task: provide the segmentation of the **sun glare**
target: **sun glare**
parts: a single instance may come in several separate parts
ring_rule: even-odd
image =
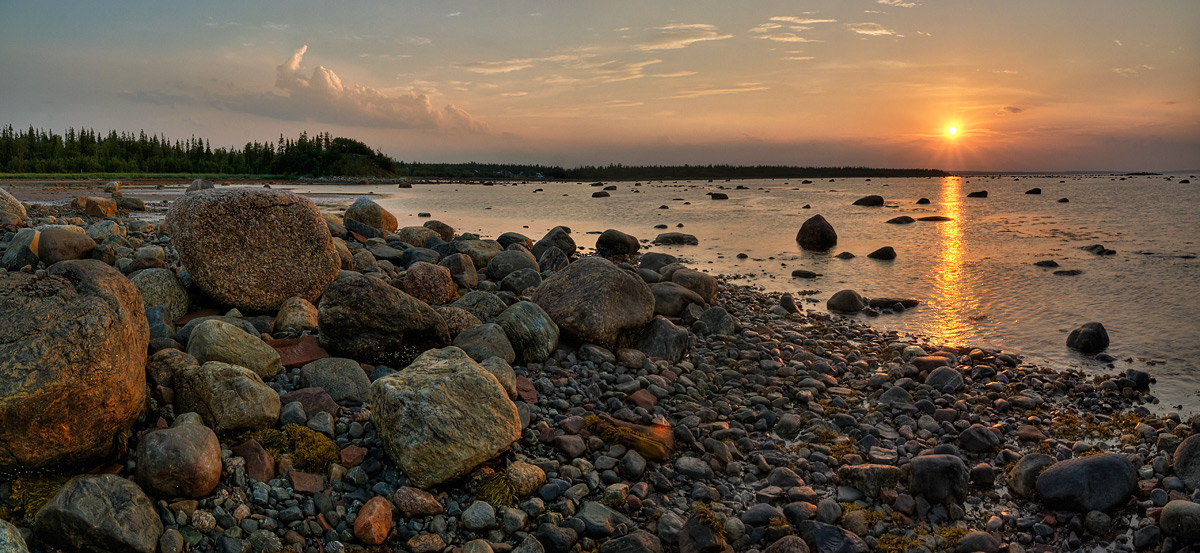
[[[957,126],[949,126],[947,129],[947,134],[952,136],[957,134],[958,130]]]

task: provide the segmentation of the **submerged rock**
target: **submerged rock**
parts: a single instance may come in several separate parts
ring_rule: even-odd
[[[1068,337],[1067,342],[1067,346],[1071,348],[1076,349],[1086,354],[1097,353],[1107,348],[1109,344],[1109,337],[1103,325],[1098,322],[1090,322],[1082,325],[1071,332]]]
[[[884,206],[884,198],[879,195],[869,195],[855,200],[852,205],[857,206]]]

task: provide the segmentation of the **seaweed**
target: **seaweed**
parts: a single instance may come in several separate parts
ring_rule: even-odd
[[[15,524],[19,524],[33,519],[34,515],[47,503],[70,478],[70,476],[46,471],[42,471],[19,475],[12,479],[9,500],[0,506],[0,518]]]
[[[662,425],[654,425],[644,426],[618,421],[606,415],[593,415],[584,416],[584,428],[593,434],[608,442],[615,442],[635,450],[644,457],[648,459],[663,461],[669,459],[673,449],[674,441],[669,427]]]
[[[307,427],[293,424],[288,426],[284,429],[291,442],[293,467],[306,472],[322,473],[328,470],[330,465],[340,460],[340,449],[334,441],[326,436]]]
[[[511,479],[506,471],[497,471],[483,477],[478,486],[477,495],[483,500],[495,508],[516,506],[516,489]]]
[[[723,520],[705,504],[700,502],[694,502],[690,509],[692,517],[700,524],[710,530],[719,540],[724,541],[726,537]]]

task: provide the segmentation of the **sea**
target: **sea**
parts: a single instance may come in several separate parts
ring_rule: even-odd
[[[643,251],[668,252],[707,272],[767,291],[793,293],[808,309],[825,310],[825,300],[840,290],[853,289],[867,297],[917,299],[920,306],[900,313],[856,316],[877,329],[901,331],[930,344],[994,348],[1022,355],[1026,361],[1054,368],[1109,374],[1132,368],[1147,371],[1157,380],[1151,391],[1158,402],[1148,407],[1157,412],[1200,413],[1200,182],[1193,173],[1154,175],[1081,174],[960,176],[939,178],[870,178],[608,182],[521,182],[416,184],[402,190],[395,185],[295,185],[287,188],[313,196],[326,210],[336,210],[358,195],[368,194],[398,217],[401,226],[423,224],[422,212],[455,228],[493,238],[505,232],[519,232],[536,240],[554,226],[568,226],[578,246],[592,249],[600,232],[614,228],[643,240]],[[1092,320],[1104,324],[1112,342],[1106,352],[1117,359],[1109,364],[1065,347],[1070,330]],[[826,252],[804,251],[795,238],[805,220],[820,213],[838,232],[837,246]],[[657,246],[649,242],[665,231],[696,235],[698,246]],[[867,254],[886,245],[896,250],[894,261],[869,259]],[[904,215],[914,218],[941,216],[949,220],[891,224],[885,221]],[[884,197],[883,207],[855,206],[854,201],[870,194]],[[817,278],[792,278],[796,268],[819,273]],[[592,198],[592,193],[613,185],[608,197]],[[1104,256],[1085,249],[1096,245],[1113,252]],[[1055,269],[1036,266],[1038,261],[1055,261]],[[726,194],[729,199],[713,200],[712,193]],[[855,255],[847,260],[836,256],[844,251]],[[967,196],[985,190],[987,198]]]

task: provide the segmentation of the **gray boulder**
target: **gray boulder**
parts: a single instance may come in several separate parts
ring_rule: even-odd
[[[190,411],[199,414],[208,426],[219,432],[235,430],[267,428],[275,424],[279,417],[281,406],[279,394],[265,384],[257,374],[246,368],[216,361],[211,361],[199,366],[187,367],[175,376],[178,409],[184,412]]]
[[[369,400],[370,388],[370,381],[366,373],[355,360],[343,358],[330,357],[311,362],[301,368],[299,381],[301,389],[313,387],[324,389],[335,402],[345,405],[361,405]]]
[[[607,256],[635,254],[640,248],[639,240],[633,236],[614,229],[608,229],[599,236],[596,243],[596,251],[598,255]]]
[[[579,260],[544,281],[532,298],[554,321],[562,331],[581,341],[607,346],[615,346],[623,339],[637,332],[652,319],[654,310],[654,296],[646,283],[635,274],[621,269],[607,260],[593,257]]]
[[[187,353],[195,357],[200,364],[215,361],[231,364],[249,369],[263,379],[270,380],[283,371],[280,354],[256,336],[252,336],[234,325],[216,319],[203,322],[191,332],[187,344]]]
[[[496,323],[503,329],[517,356],[522,363],[543,362],[551,355],[558,344],[560,329],[551,316],[536,303],[521,301],[509,307],[496,318]]]
[[[831,311],[846,313],[856,313],[862,310],[867,304],[866,299],[857,292],[853,290],[842,290],[832,295],[827,302],[827,308]]]
[[[461,349],[477,362],[481,362],[492,357],[498,357],[509,363],[516,362],[516,353],[505,332],[499,324],[489,323],[467,328],[455,337],[453,345]]]
[[[155,553],[159,537],[163,532],[163,526],[152,502],[135,483],[115,475],[77,476],[68,481],[35,516],[34,527],[38,537],[56,546],[79,551],[95,550],[112,551],[129,551],[137,553]]]
[[[815,215],[803,223],[797,234],[796,239],[803,249],[823,251],[832,248],[837,242],[837,235],[832,225],[822,215]]]
[[[649,286],[654,297],[654,313],[671,317],[678,317],[688,305],[693,304],[705,305],[705,301],[695,292],[673,282],[658,282]]]
[[[1098,322],[1088,322],[1073,330],[1069,335],[1067,341],[1067,346],[1087,354],[1097,353],[1107,348],[1109,344],[1109,337],[1103,325]]]
[[[922,494],[931,502],[938,502],[950,500],[963,500],[966,496],[968,477],[968,472],[966,466],[958,456],[943,454],[918,456],[912,460],[909,484],[909,491],[914,494]]]
[[[0,550],[9,553],[29,553],[27,546],[19,530],[7,521],[0,519]]]
[[[1200,433],[1192,435],[1185,439],[1177,446],[1173,455],[1173,466],[1175,473],[1189,488],[1194,489],[1200,488]]]
[[[129,279],[141,293],[145,308],[161,305],[166,307],[171,319],[175,320],[185,316],[190,306],[189,296],[185,287],[172,270],[164,268],[152,268],[139,271]]]
[[[39,262],[38,251],[40,231],[30,228],[25,228],[18,231],[14,237],[9,243],[8,247],[0,261],[0,265],[11,271],[19,271],[23,266],[29,265],[36,268]]]
[[[676,363],[682,359],[687,350],[689,334],[687,329],[676,326],[672,322],[661,316],[657,316],[645,327],[637,341],[635,348],[645,353],[648,357],[667,360],[672,363]]]
[[[372,363],[385,362],[390,365],[399,366],[426,349],[445,345],[450,342],[449,330],[443,318],[428,305],[376,278],[361,276],[351,276],[336,281],[328,287],[318,306],[320,344],[332,354]]]
[[[486,273],[493,281],[499,282],[513,272],[524,269],[539,271],[538,261],[533,255],[526,251],[519,249],[517,250],[505,250],[494,256],[487,264]]]
[[[1138,477],[1134,467],[1124,456],[1116,454],[1101,454],[1058,462],[1040,474],[1037,480],[1036,487],[1044,505],[1051,509],[1066,510],[1083,513],[1091,511],[1111,511],[1124,505],[1136,489]]]
[[[472,314],[482,322],[491,322],[508,308],[504,301],[498,298],[495,294],[481,291],[472,291],[465,294],[449,306],[463,309]]]

